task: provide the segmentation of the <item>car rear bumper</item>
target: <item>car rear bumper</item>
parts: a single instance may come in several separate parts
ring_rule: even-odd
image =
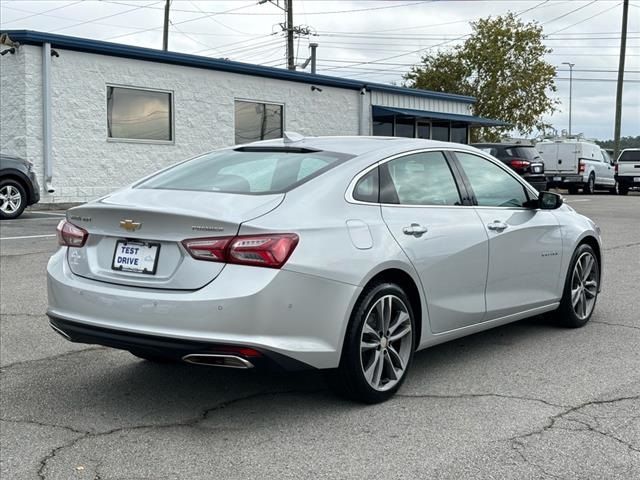
[[[615,178],[618,183],[619,184],[629,186],[640,186],[640,171],[639,169],[637,176],[625,175],[615,175]]]
[[[547,175],[546,179],[549,186],[559,186],[573,184],[581,184],[585,181],[582,175],[578,174],[558,174],[554,175]]]
[[[243,346],[289,358],[315,368],[335,368],[339,363],[343,339],[351,309],[359,293],[359,287],[318,277],[288,271],[236,265],[227,265],[216,279],[201,289],[193,291],[173,291],[115,285],[79,277],[71,272],[66,257],[66,248],[62,248],[49,260],[48,269],[49,318],[74,341],[100,344],[127,350],[139,349],[145,346],[141,339],[156,340],[160,343],[152,348],[166,348],[165,355],[177,356],[194,348],[209,351],[219,345]]]

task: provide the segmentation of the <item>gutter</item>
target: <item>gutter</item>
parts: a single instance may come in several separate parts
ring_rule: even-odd
[[[42,45],[42,93],[43,103],[42,107],[43,113],[43,150],[44,172],[44,181],[45,191],[50,194],[56,192],[52,185],[53,175],[52,140],[52,136],[51,127],[52,123],[51,118],[51,44],[47,42]]]

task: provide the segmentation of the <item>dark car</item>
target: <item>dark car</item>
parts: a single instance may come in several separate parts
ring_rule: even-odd
[[[33,170],[33,164],[23,159],[17,157],[0,154],[0,219],[13,219],[19,217],[27,206],[37,203],[40,199],[40,191],[36,176]]]
[[[510,167],[521,176],[538,191],[544,191],[547,187],[547,182],[544,173],[544,163],[534,146],[517,144],[487,143],[479,143],[471,145],[495,157]]]

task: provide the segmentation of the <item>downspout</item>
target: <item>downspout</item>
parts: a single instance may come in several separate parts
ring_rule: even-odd
[[[370,112],[368,101],[367,90],[367,85],[363,85],[360,91],[359,100],[359,135],[364,136],[369,136],[370,134],[369,122]]]
[[[50,194],[56,192],[52,185],[53,169],[51,119],[51,43],[44,43],[42,50],[42,90],[43,108],[43,150],[44,172],[44,181],[45,191]]]

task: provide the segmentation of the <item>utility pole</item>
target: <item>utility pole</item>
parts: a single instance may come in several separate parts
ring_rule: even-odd
[[[285,8],[286,16],[286,23],[287,45],[287,68],[290,70],[295,70],[294,45],[294,36],[293,13],[292,5],[294,0],[286,0]]]
[[[622,100],[624,76],[627,30],[627,25],[629,0],[624,0],[623,5],[622,26],[621,35],[620,53],[617,86],[614,137],[614,159],[617,159],[619,153],[620,147],[621,113],[622,115]]]
[[[316,74],[316,65],[317,57],[316,50],[317,52],[318,43],[310,43],[309,46],[311,50],[311,54],[310,58],[311,64],[311,72],[312,74]]]
[[[169,15],[171,0],[166,0],[165,3],[164,15],[163,34],[163,50],[166,51],[168,50],[168,43]]]
[[[570,73],[569,96],[569,119],[568,132],[568,136],[571,137],[572,133],[572,70],[575,65],[574,63],[566,62],[562,62],[563,65],[568,65],[570,69]]]

